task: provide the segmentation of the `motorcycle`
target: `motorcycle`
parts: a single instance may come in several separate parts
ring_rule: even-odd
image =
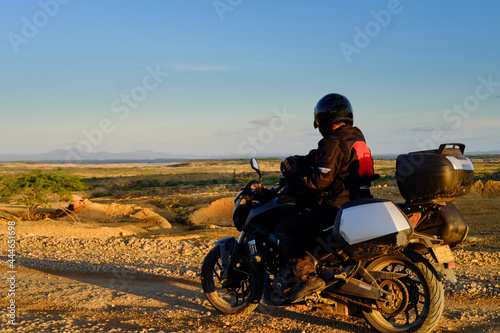
[[[377,332],[430,332],[439,323],[444,307],[444,293],[442,277],[435,266],[452,282],[456,281],[454,273],[454,257],[450,247],[460,243],[466,238],[468,231],[466,222],[452,201],[457,196],[467,193],[472,184],[474,166],[464,155],[464,144],[443,144],[436,150],[423,151],[400,155],[396,164],[396,178],[405,202],[396,203],[381,198],[363,198],[352,200],[341,207],[331,227],[323,230],[313,243],[306,246],[307,253],[315,263],[316,275],[325,281],[325,288],[291,302],[290,298],[301,284],[294,276],[290,260],[280,252],[279,241],[274,233],[274,228],[281,218],[297,212],[296,203],[285,194],[286,181],[273,188],[263,187],[261,171],[255,158],[250,159],[251,166],[257,173],[260,179],[250,181],[236,196],[233,214],[234,225],[241,233],[238,239],[230,237],[219,240],[206,256],[201,269],[202,288],[209,302],[219,311],[225,314],[242,315],[252,312],[263,298],[266,305],[284,307],[299,304],[312,308],[323,308],[331,313],[349,315],[359,312]]]

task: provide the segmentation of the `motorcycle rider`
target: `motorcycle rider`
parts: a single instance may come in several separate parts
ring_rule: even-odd
[[[358,128],[353,126],[353,114],[351,105],[348,99],[343,95],[332,93],[321,98],[314,109],[314,127],[318,128],[323,138],[319,141],[317,149],[313,149],[305,156],[290,156],[281,163],[281,170],[288,181],[300,208],[298,213],[280,221],[276,229],[280,249],[292,262],[293,274],[300,282],[299,288],[291,297],[290,302],[297,301],[307,295],[325,287],[325,282],[315,275],[315,260],[304,251],[304,243],[315,239],[321,231],[333,225],[337,213],[341,205],[356,198],[365,197],[371,197],[369,189],[370,181],[377,178],[373,170],[373,162],[370,151],[366,144],[364,136]]]

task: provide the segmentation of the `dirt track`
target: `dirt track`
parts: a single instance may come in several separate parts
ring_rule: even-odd
[[[129,232],[127,223],[101,225],[63,221],[16,222],[16,326],[9,325],[5,310],[9,302],[6,259],[7,241],[7,220],[0,220],[0,275],[3,281],[0,290],[0,332],[261,332],[371,332],[368,326],[362,318],[337,316],[317,311],[305,311],[292,308],[273,308],[261,304],[253,313],[245,317],[233,317],[221,315],[206,301],[200,287],[199,270],[204,256],[213,245],[215,239],[237,234],[233,228],[218,228],[192,231],[171,229],[167,234],[146,238],[138,235],[123,237],[117,236],[124,231]],[[469,196],[457,199],[457,205],[466,218],[471,229],[468,241],[455,249],[458,283],[454,285],[445,282],[446,300],[444,314],[435,332],[498,332],[500,325],[500,250],[498,222],[500,198],[483,198]]]
[[[40,236],[28,234],[18,240],[18,263],[16,278],[16,330],[7,324],[7,316],[1,316],[2,332],[236,332],[370,332],[364,319],[336,316],[317,311],[307,311],[269,307],[261,304],[255,312],[245,317],[232,317],[221,315],[206,301],[200,287],[198,274],[203,255],[213,244],[213,240],[206,240],[207,235],[199,234],[188,237],[166,237],[150,239],[118,239],[82,238],[54,236]],[[500,263],[497,246],[483,239],[473,239],[456,251],[458,267],[457,272],[459,283],[453,286],[445,282],[446,298],[445,312],[436,332],[497,332],[500,325],[499,273]],[[2,288],[1,308],[5,309],[7,305],[6,291]]]
[[[110,274],[93,274],[54,272],[49,273],[31,269],[22,268],[18,270],[19,287],[20,291],[19,314],[17,330],[1,328],[0,332],[194,332],[340,332],[365,332],[370,331],[364,321],[358,318],[349,318],[334,316],[319,312],[310,312],[272,308],[262,305],[251,315],[244,317],[231,317],[220,315],[205,301],[198,282],[186,279],[155,277],[132,278],[121,280]],[[436,332],[497,332],[500,322],[498,315],[500,300],[486,297],[448,297],[444,316]],[[496,310],[496,318],[491,317]]]

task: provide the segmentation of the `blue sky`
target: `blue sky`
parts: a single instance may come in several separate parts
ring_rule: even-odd
[[[464,142],[468,151],[488,151],[500,149],[500,19],[500,2],[496,1],[283,1],[244,0],[140,1],[115,0],[105,1],[57,0],[18,1],[0,0],[0,81],[1,91],[0,154],[25,153],[42,153],[57,149],[77,148],[88,152],[150,150],[180,154],[209,155],[304,154],[314,147],[321,136],[312,126],[314,104],[325,94],[335,92],[345,94],[353,105],[356,125],[363,130],[373,154],[394,154],[437,147],[442,142]]]

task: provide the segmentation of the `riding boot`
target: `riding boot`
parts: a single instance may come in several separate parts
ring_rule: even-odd
[[[299,288],[290,298],[290,302],[293,303],[314,292],[320,290],[326,286],[325,282],[320,278],[311,274],[315,274],[315,265],[313,260],[309,256],[305,256],[307,257],[292,260],[293,264],[293,273],[300,282]]]

